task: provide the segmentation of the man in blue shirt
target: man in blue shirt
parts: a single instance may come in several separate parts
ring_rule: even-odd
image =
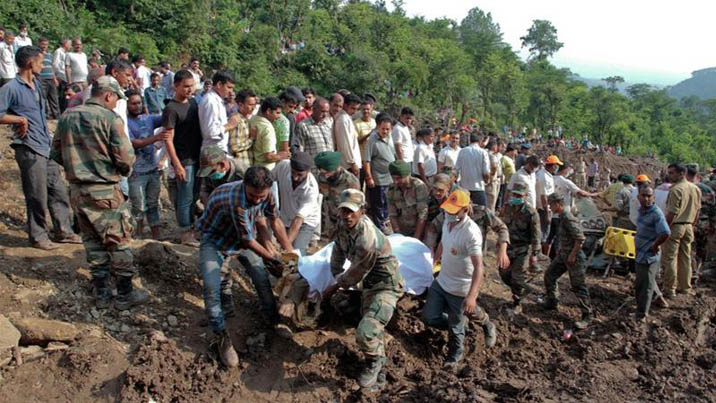
[[[270,171],[266,167],[252,166],[246,172],[243,181],[231,182],[220,186],[213,191],[205,207],[203,215],[196,223],[196,228],[201,232],[200,255],[200,269],[203,280],[203,292],[206,312],[215,337],[211,348],[217,348],[222,362],[228,367],[238,366],[238,358],[229,334],[226,330],[225,316],[233,316],[233,302],[229,277],[221,273],[223,263],[227,256],[235,255],[250,277],[258,295],[262,311],[271,325],[275,326],[277,333],[281,336],[290,336],[290,329],[280,323],[272,288],[262,259],[276,266],[279,254],[273,245],[265,223],[267,219],[279,244],[287,251],[293,250],[278,212],[271,189],[273,182]]]
[[[137,91],[131,90],[126,92],[127,100],[129,136],[135,151],[136,159],[129,182],[129,195],[131,200],[132,214],[137,222],[135,236],[142,237],[145,215],[154,240],[159,238],[159,197],[161,186],[158,152],[159,144],[154,143],[170,140],[171,131],[161,131],[155,135],[155,130],[161,126],[162,120],[162,114],[142,114],[143,108],[141,96]]]
[[[639,188],[638,200],[641,206],[638,213],[636,237],[635,238],[636,255],[635,259],[636,269],[635,285],[637,306],[636,318],[643,321],[648,316],[653,294],[658,291],[655,278],[659,268],[659,246],[669,238],[670,230],[664,215],[661,210],[655,204],[654,192],[650,185],[646,184]],[[657,299],[661,306],[666,306],[663,296],[659,295]]]
[[[45,211],[49,209],[56,241],[62,243],[81,243],[81,238],[71,230],[69,197],[59,165],[49,158],[51,141],[46,120],[46,103],[39,80],[34,77],[43,70],[43,55],[40,47],[26,46],[18,50],[15,58],[19,71],[16,77],[0,88],[0,124],[12,125],[14,130],[14,138],[10,146],[15,150],[15,158],[19,167],[26,204],[29,239],[33,247],[45,250],[55,250],[58,246],[50,241],[46,220]]]
[[[149,114],[160,114],[163,112],[165,105],[164,101],[169,98],[164,87],[160,86],[161,78],[158,73],[152,73],[150,77],[151,83],[150,87],[146,88],[144,92],[144,96],[147,109]]]

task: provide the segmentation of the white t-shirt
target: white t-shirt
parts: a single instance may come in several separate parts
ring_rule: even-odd
[[[563,197],[564,201],[564,211],[571,211],[573,199],[573,196],[580,188],[569,179],[559,175],[555,175],[553,178],[555,188],[555,192]]]
[[[399,121],[394,127],[392,131],[392,135],[393,143],[397,145],[400,149],[402,153],[402,157],[401,160],[410,163],[412,162],[414,153],[414,146],[410,132],[409,128],[401,123]]]
[[[412,165],[412,174],[419,175],[418,167],[418,163],[423,163],[426,178],[437,174],[437,162],[433,148],[430,146],[420,141],[415,150]]]
[[[551,194],[555,192],[555,187],[553,178],[552,174],[548,172],[545,168],[540,168],[536,173],[536,197],[537,209],[546,209],[546,206],[542,206],[541,197],[544,196],[545,198]]]
[[[483,240],[481,232],[477,224],[470,218],[466,217],[449,231],[447,219],[443,224],[442,233],[442,241],[441,270],[437,278],[438,283],[447,293],[461,297],[466,297],[471,285],[474,268],[470,256],[482,256],[482,246]]]
[[[456,164],[459,152],[462,149],[458,146],[454,149],[449,145],[441,149],[438,155],[438,162],[442,163],[448,167],[454,168]]]
[[[82,52],[78,53],[72,52],[67,52],[65,59],[65,65],[70,67],[71,78],[68,76],[68,80],[72,81],[69,83],[83,82],[87,82],[88,72],[88,60],[86,54]]]
[[[136,70],[136,75],[138,79],[140,78],[143,80],[142,83],[141,93],[143,97],[143,95],[145,90],[151,86],[151,74],[150,70],[146,67],[142,65],[140,65]]]
[[[8,46],[6,42],[2,41],[0,44],[0,78],[6,79],[10,79],[15,78],[17,70],[16,69],[15,56],[14,58],[15,53],[13,51],[12,46]]]
[[[485,191],[484,175],[490,173],[490,159],[487,151],[481,148],[476,144],[473,144],[460,150],[456,163],[455,168],[459,175],[459,186],[469,191]]]
[[[278,184],[278,188],[280,201],[279,215],[284,225],[289,227],[296,216],[300,216],[304,218],[304,223],[310,226],[317,227],[321,219],[320,210],[320,205],[318,201],[319,194],[319,190],[317,182],[313,174],[309,172],[305,181],[294,189],[292,184],[290,160],[284,160],[277,163],[272,172]]]
[[[630,195],[629,206],[629,218],[631,222],[635,225],[637,224],[638,212],[641,206],[638,200],[638,187],[635,186]],[[658,192],[654,191],[655,199]],[[668,196],[668,191],[666,193]]]
[[[20,48],[26,46],[32,46],[33,43],[31,38],[28,36],[23,37],[19,35],[18,34],[15,38],[14,42],[15,52]]]
[[[513,174],[507,188],[508,190],[512,190],[515,183],[522,183],[526,185],[528,190],[527,196],[525,200],[531,207],[536,208],[536,176],[534,172],[528,174],[524,168],[520,168],[515,174]]]

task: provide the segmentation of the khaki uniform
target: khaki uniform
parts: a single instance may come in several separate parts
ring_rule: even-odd
[[[571,287],[577,298],[583,314],[591,314],[591,308],[589,291],[586,285],[586,256],[581,248],[577,254],[574,265],[568,265],[567,261],[568,257],[576,242],[583,243],[586,238],[581,230],[579,221],[569,212],[565,210],[561,214],[558,232],[558,246],[557,255],[551,263],[544,276],[544,281],[547,294],[547,299],[557,303],[559,298],[559,290],[557,284],[558,279],[566,272],[569,272]]]
[[[701,192],[696,185],[682,179],[670,188],[667,199],[667,212],[675,215],[670,225],[671,229],[671,235],[663,245],[661,258],[663,273],[664,292],[677,290],[684,291],[691,289],[691,244],[694,239],[693,223],[695,223],[701,207]]]
[[[319,174],[318,178],[320,193],[323,197],[322,210],[322,219],[324,232],[331,240],[338,225],[339,214],[338,206],[340,194],[346,189],[353,189],[360,190],[359,181],[353,173],[340,167],[333,176],[329,179]]]
[[[584,189],[587,185],[586,168],[586,163],[583,161],[581,161],[576,164],[575,183],[580,189]]]
[[[526,294],[526,282],[525,267],[527,262],[531,247],[533,251],[539,251],[541,236],[539,216],[536,210],[526,203],[519,206],[515,206],[509,205],[506,209],[504,223],[507,227],[509,231],[510,243],[507,253],[510,260],[510,267],[506,270],[500,270],[501,277],[505,283],[511,287],[514,305],[518,305]]]
[[[485,206],[473,205],[472,208],[473,209],[471,217],[473,221],[477,224],[480,229],[483,236],[483,255],[484,257],[487,245],[487,235],[489,230],[491,230],[497,234],[497,244],[505,242],[510,243],[510,234],[507,225],[491,211],[486,208]]]
[[[384,329],[392,317],[398,300],[404,294],[405,282],[398,269],[399,264],[393,253],[388,239],[373,223],[367,216],[363,216],[353,229],[349,229],[339,224],[331,257],[331,271],[334,277],[343,272],[343,266],[347,258],[351,263],[351,267],[338,279],[339,286],[346,289],[362,282],[362,318],[356,329],[356,341],[359,349],[369,356],[384,359],[385,355],[384,336]]]
[[[408,184],[404,193],[398,185],[392,184],[387,193],[388,211],[391,222],[391,224],[397,222],[399,230],[398,232],[406,236],[414,236],[419,221],[426,221],[428,217],[428,198],[429,194],[427,186],[418,178],[408,177]]]
[[[134,150],[124,129],[124,122],[114,112],[91,100],[85,104],[66,111],[60,119],[52,144],[51,158],[64,166],[66,177],[70,184],[70,197],[73,209],[78,222],[93,279],[106,278],[109,274],[111,268],[118,277],[132,277],[136,272],[129,246],[132,230],[130,211],[119,187],[120,176],[129,176],[135,159]]]

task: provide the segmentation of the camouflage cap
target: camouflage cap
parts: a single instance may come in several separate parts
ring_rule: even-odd
[[[214,165],[222,161],[226,158],[226,153],[219,147],[215,145],[210,145],[202,148],[200,156],[200,169],[197,176],[202,177],[206,177],[210,175],[214,168]]]
[[[340,194],[339,199],[340,203],[338,208],[347,208],[352,211],[355,212],[359,210],[364,206],[365,202],[365,198],[364,194],[360,191],[355,189],[346,189]]]
[[[106,75],[98,78],[93,84],[96,88],[109,90],[117,94],[120,99],[127,99],[119,84],[115,78],[111,76]]]
[[[515,182],[517,183],[514,183],[512,188],[509,192],[520,195],[525,195],[528,193],[528,189],[526,184],[519,182]]]

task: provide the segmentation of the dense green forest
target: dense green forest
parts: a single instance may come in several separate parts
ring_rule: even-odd
[[[621,146],[626,153],[638,154],[654,153],[669,161],[716,163],[716,100],[676,99],[643,83],[630,86],[626,97],[614,88],[623,79],[617,76],[605,78],[609,86],[588,88],[582,83],[570,79],[570,71],[553,66],[548,59],[561,48],[556,28],[547,20],[535,20],[522,37],[523,46],[531,52],[528,60],[522,60],[503,40],[499,24],[487,11],[474,8],[460,21],[406,17],[401,0],[393,0],[390,12],[384,1],[332,0],[21,0],[0,2],[0,23],[12,30],[25,21],[32,37],[46,36],[56,43],[62,37],[82,36],[86,51],[96,48],[113,55],[121,45],[145,56],[149,65],[166,59],[176,65],[187,62],[192,55],[200,58],[204,69],[226,69],[234,73],[241,87],[249,87],[261,94],[274,94],[287,85],[312,86],[325,95],[339,88],[378,95],[381,109],[393,111],[404,105],[412,106],[426,122],[454,117],[461,123],[473,117],[490,129],[525,126],[543,131],[560,125],[568,136],[587,133],[594,142]]]

